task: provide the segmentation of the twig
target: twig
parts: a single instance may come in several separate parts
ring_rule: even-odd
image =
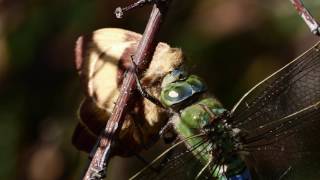
[[[311,32],[316,35],[319,36],[320,36],[320,28],[318,23],[308,10],[305,7],[301,0],[290,0],[291,2],[294,6],[296,10],[297,10],[299,14],[307,25]]]
[[[132,91],[136,88],[135,77],[132,70],[127,71],[127,72],[120,90],[120,94],[118,98],[110,118],[107,122],[106,126],[103,132],[99,138],[100,140],[99,144],[83,179],[86,180],[95,180],[104,178],[106,173],[105,172],[110,156],[111,148],[114,138],[118,135],[124,121],[125,114],[127,111],[128,104],[132,94]],[[147,68],[151,60],[157,44],[156,35],[159,31],[161,25],[168,8],[170,0],[163,2],[161,1],[154,5],[149,20],[142,38],[139,44],[136,52],[134,57],[134,61],[138,68],[138,74]]]

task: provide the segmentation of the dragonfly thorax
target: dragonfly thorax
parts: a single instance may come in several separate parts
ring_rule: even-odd
[[[228,112],[224,109],[222,105],[218,100],[211,96],[207,95],[205,85],[198,76],[192,75],[187,75],[183,70],[174,70],[163,79],[160,101],[164,106],[173,110],[176,114],[172,119],[176,131],[179,135],[180,139],[186,139],[186,145],[197,157],[204,165],[208,164],[214,169],[211,174],[216,177],[221,177],[225,174],[233,175],[242,171],[245,167],[243,161],[238,157],[237,150],[239,146],[239,131],[236,129],[232,129],[232,126],[227,122]],[[219,169],[213,168],[217,165],[222,167],[223,171],[221,173]],[[213,162],[217,160],[214,164]]]
[[[180,118],[174,122],[177,132],[182,136],[181,139],[186,139],[186,143],[189,149],[193,149],[193,152],[205,166],[208,162],[212,167],[209,169],[217,169],[213,167],[217,165],[224,168],[222,172],[215,170],[211,173],[216,177],[224,175],[222,174],[233,175],[242,172],[245,166],[237,153],[237,148],[239,147],[240,139],[240,131],[237,129],[233,129],[231,125],[227,123],[228,113],[215,98],[204,98],[180,111]],[[196,138],[188,138],[194,136]]]

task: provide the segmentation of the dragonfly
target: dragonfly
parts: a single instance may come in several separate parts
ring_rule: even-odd
[[[320,42],[303,54],[256,85],[241,98],[231,111],[227,111],[217,99],[208,93],[204,82],[197,76],[188,74],[182,69],[176,69],[163,78],[160,100],[151,97],[137,81],[138,86],[143,96],[159,106],[167,109],[171,114],[170,124],[180,140],[161,154],[148,165],[130,179],[207,179],[230,180],[269,179],[318,179],[320,174],[318,170],[320,166],[320,141],[316,139],[320,123]],[[293,3],[303,19],[314,34],[319,35],[319,26],[308,11],[304,7],[301,1],[294,0]]]
[[[152,82],[154,89],[153,95],[159,98],[152,98],[153,103],[163,108],[155,108],[156,116],[148,117],[135,109],[126,116],[128,124],[124,125],[120,133],[120,142],[112,151],[123,156],[127,156],[140,151],[142,145],[155,142],[154,138],[170,116],[169,125],[171,124],[181,141],[175,144],[133,177],[131,179],[167,179],[180,177],[187,179],[250,179],[254,178],[265,179],[287,179],[316,178],[319,174],[317,173],[319,156],[316,149],[320,146],[316,141],[310,141],[315,134],[319,123],[319,101],[318,56],[319,46],[318,44],[304,54],[251,89],[235,106],[230,112],[224,109],[220,102],[208,93],[204,83],[200,78],[194,75],[188,75],[181,67],[183,57],[179,56],[180,61],[169,65],[167,69],[159,74],[155,80],[146,80],[146,84]],[[79,110],[80,121],[74,135],[73,142],[79,148],[88,151],[92,150],[94,139],[98,136],[99,128],[108,118],[109,112],[105,109],[113,107],[112,100],[107,100],[111,92],[102,92],[109,88],[102,85],[100,77],[106,77],[105,70],[105,59],[123,72],[127,67],[126,62],[120,62],[124,59],[123,55],[133,54],[134,50],[129,50],[139,38],[134,32],[113,29],[102,36],[104,30],[99,30],[92,35],[78,40],[81,58],[76,59],[76,65],[80,76],[86,88],[86,97]],[[142,117],[142,122],[147,122],[147,128],[139,128],[139,123],[134,120]],[[144,99],[142,105],[140,100],[140,104],[135,104],[135,107],[150,107]],[[83,144],[83,138],[89,134],[89,146]],[[123,144],[129,142],[129,151],[124,151]],[[117,47],[122,52],[113,54]],[[117,84],[112,86],[117,93]],[[103,39],[110,36],[116,39]],[[174,55],[167,59],[176,59]],[[140,88],[142,94],[146,94],[144,90]],[[126,35],[120,39],[118,35]],[[112,46],[108,46],[107,42],[111,42]],[[114,93],[111,99],[118,95]],[[160,99],[157,103],[154,99]],[[153,69],[157,69],[158,64]]]
[[[180,140],[159,156],[147,166],[131,178],[134,179],[174,179],[178,178],[189,179],[274,179],[317,179],[320,175],[320,150],[320,142],[317,138],[320,125],[320,42],[297,58],[256,85],[243,96],[231,111],[227,111],[216,98],[208,94],[205,84],[197,75],[188,75],[183,69],[176,69],[164,77],[161,87],[161,93],[159,102],[154,102],[171,111],[171,123]]]

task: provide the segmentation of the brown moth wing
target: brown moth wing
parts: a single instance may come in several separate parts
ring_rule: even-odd
[[[142,36],[139,34],[126,30],[113,28],[104,28],[96,31],[89,35],[79,37],[76,46],[76,53],[75,64],[85,95],[85,97],[79,108],[79,122],[73,135],[72,143],[79,149],[88,152],[91,150],[95,143],[99,133],[104,127],[109,118],[119,93],[119,88],[121,85],[124,73],[131,65],[131,55],[134,55],[138,44]],[[114,153],[123,156],[129,156],[153,144],[158,137],[158,133],[161,128],[168,120],[168,113],[137,94],[134,96],[135,100],[130,112],[127,113],[125,122],[120,132],[119,139],[116,143]],[[175,68],[182,65],[184,59],[181,50],[176,48],[172,48],[168,45],[164,43],[158,43],[156,50],[150,65],[146,72],[142,75],[141,82],[153,96],[159,97],[161,81],[163,77]]]

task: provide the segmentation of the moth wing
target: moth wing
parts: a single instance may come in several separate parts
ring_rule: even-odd
[[[80,122],[77,127],[73,137],[73,143],[78,149],[87,151],[92,148],[82,145],[82,139],[87,139],[91,142],[86,144],[95,144],[90,141],[96,138],[109,118],[114,106],[114,103],[119,95],[119,91],[125,71],[131,66],[131,56],[134,55],[138,44],[142,36],[135,32],[114,28],[106,28],[95,31],[91,34],[79,37],[77,41],[75,51],[76,51],[75,64],[85,95],[85,99],[79,109],[79,116]],[[121,144],[128,144],[127,148],[131,151],[138,151],[143,147],[150,145],[157,139],[159,130],[166,122],[168,118],[167,112],[137,95],[132,110],[126,116],[126,120],[120,133]],[[183,55],[180,49],[172,48],[168,45],[164,43],[159,43],[157,47],[151,63],[148,69],[142,76],[141,80],[143,85],[146,86],[149,92],[156,97],[159,97],[161,80],[167,74],[174,69],[183,64]],[[116,151],[122,155],[129,154],[131,152],[121,152],[124,148],[120,148]]]

